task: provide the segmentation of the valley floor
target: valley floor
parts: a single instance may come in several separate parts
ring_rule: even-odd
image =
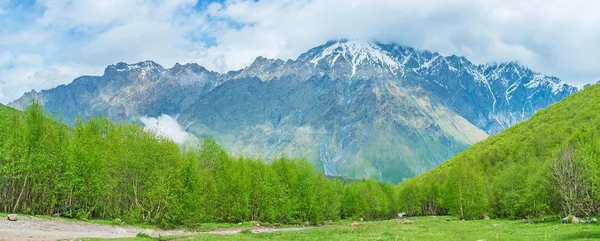
[[[184,240],[317,240],[474,240],[600,240],[600,224],[562,224],[556,219],[548,220],[536,223],[529,223],[525,221],[500,219],[488,220],[460,221],[453,217],[414,217],[409,218],[410,222],[399,220],[372,222],[360,222],[354,226],[349,222],[345,221],[331,226],[322,227],[293,232],[265,233],[242,233],[234,235],[223,235],[201,234]]]
[[[466,221],[460,221],[453,217],[411,217],[406,220],[396,220],[354,223],[349,221],[338,222],[327,226],[310,228],[302,227],[283,228],[253,227],[248,222],[241,225],[233,224],[206,224],[210,232],[192,233],[181,231],[160,231],[156,229],[152,230],[147,227],[139,227],[115,225],[108,221],[104,224],[84,222],[73,222],[62,219],[22,217],[16,222],[8,222],[4,216],[0,221],[0,240],[39,240],[76,239],[86,237],[90,240],[104,239],[109,240],[154,240],[149,238],[136,238],[136,234],[144,230],[154,232],[161,235],[161,240],[596,240],[600,239],[600,224],[562,224],[556,219],[551,218],[541,222],[533,223],[526,221],[501,219]]]
[[[251,230],[255,233],[286,232],[297,231],[308,229],[307,227],[283,227],[279,228],[258,226],[253,222],[246,222],[237,224],[223,223],[209,223],[194,227],[193,231],[175,230],[163,230],[151,225],[123,225],[114,221],[102,220],[93,220],[85,221],[73,219],[59,218],[44,216],[38,216],[18,215],[18,221],[7,221],[7,214],[0,213],[0,241],[45,240],[76,240],[85,239],[94,240],[98,239],[115,240],[136,240],[139,232],[150,236],[161,237],[165,237],[169,240],[182,238],[184,240],[193,240],[196,234],[206,234],[219,235],[219,237],[236,234],[246,230]]]

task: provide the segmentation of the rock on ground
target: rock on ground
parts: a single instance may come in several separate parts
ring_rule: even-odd
[[[570,223],[575,224],[576,224],[580,223],[580,219],[574,216],[573,216],[571,221]],[[562,223],[569,223],[569,221],[569,217],[566,217],[562,219]]]
[[[156,231],[152,229],[145,229],[140,232],[152,238],[159,238],[160,236],[160,234]]]

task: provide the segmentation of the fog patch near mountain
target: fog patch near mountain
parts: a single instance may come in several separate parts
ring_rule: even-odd
[[[157,118],[153,117],[149,117],[145,116],[140,118],[146,130],[154,132],[161,136],[169,138],[178,144],[182,144],[192,138],[191,134],[186,132],[182,126],[177,122],[177,119],[170,116],[166,114],[163,114]]]

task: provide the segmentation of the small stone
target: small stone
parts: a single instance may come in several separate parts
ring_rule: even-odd
[[[485,220],[489,220],[490,218],[486,215],[484,215],[483,218]]]
[[[7,217],[8,220],[11,221],[17,221],[18,219],[17,214],[9,214]]]
[[[591,221],[591,223],[597,223],[598,222],[597,218],[592,218]]]
[[[491,226],[495,227],[499,226],[499,224],[494,224]]]
[[[62,215],[59,213],[55,213],[54,212],[53,217],[59,217]]]
[[[567,223],[578,224],[580,223],[580,219],[574,216],[568,216],[564,218],[560,221],[563,223]]]
[[[114,222],[115,221],[116,223],[120,223],[123,221],[119,218],[115,218]]]

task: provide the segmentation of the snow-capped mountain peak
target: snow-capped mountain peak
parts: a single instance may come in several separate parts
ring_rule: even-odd
[[[176,64],[173,68],[165,69],[151,61],[130,64],[120,63],[108,66],[103,76],[81,76],[72,83],[38,93],[32,92],[10,104],[18,108],[26,107],[34,97],[51,113],[62,116],[71,124],[81,112],[89,116],[104,115],[119,120],[130,120],[140,116],[181,115],[180,121],[192,132],[200,137],[213,135],[235,151],[269,158],[284,154],[293,156],[310,154],[331,175],[354,173],[356,177],[375,177],[385,180],[397,181],[428,169],[484,137],[485,133],[494,134],[531,116],[536,112],[576,91],[575,87],[566,84],[557,78],[540,74],[517,62],[475,65],[466,58],[454,55],[444,56],[432,51],[420,50],[392,43],[372,42],[353,40],[340,40],[328,42],[307,51],[294,60],[282,60],[259,57],[246,68],[226,73],[211,72],[196,64]]]
[[[396,73],[403,65],[393,58],[379,46],[373,42],[357,40],[350,40],[344,39],[337,41],[331,41],[324,45],[313,49],[302,55],[298,59],[298,60],[307,62],[316,66],[325,65],[323,66],[334,67],[338,61],[347,61],[351,66],[352,76],[356,75],[359,67],[362,65],[375,65],[384,69],[389,70],[393,73]]]

